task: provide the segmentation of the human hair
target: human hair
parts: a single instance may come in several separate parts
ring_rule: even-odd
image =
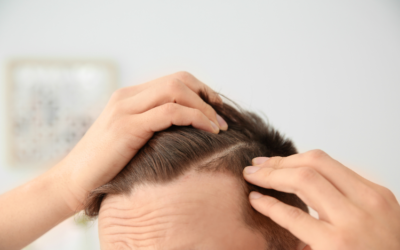
[[[298,239],[286,230],[278,225],[269,218],[261,214],[251,207],[248,196],[251,191],[256,191],[274,197],[283,202],[308,212],[307,207],[296,195],[259,187],[246,182],[243,177],[243,169],[251,164],[252,159],[259,156],[288,156],[297,153],[292,141],[284,137],[270,125],[266,123],[256,114],[242,109],[238,106],[212,102],[203,91],[200,95],[204,101],[212,106],[215,110],[229,125],[228,130],[216,134],[196,129],[190,126],[173,126],[163,131],[155,133],[153,137],[146,143],[118,175],[108,183],[92,191],[87,198],[85,208],[86,216],[97,217],[102,202],[107,195],[128,194],[138,185],[148,183],[154,183],[159,184],[171,182],[190,170],[201,172],[221,172],[231,175],[241,183],[242,203],[237,208],[242,211],[244,224],[264,237],[268,245],[267,250],[284,250],[295,249],[299,243]]]

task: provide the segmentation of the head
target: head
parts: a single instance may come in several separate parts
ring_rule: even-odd
[[[244,167],[250,165],[253,158],[260,156],[288,156],[296,153],[296,149],[291,141],[283,137],[257,115],[226,104],[211,103],[208,97],[202,94],[202,98],[214,108],[228,123],[230,129],[214,134],[189,127],[172,127],[164,131],[156,133],[113,180],[93,191],[88,197],[85,210],[87,215],[99,218],[99,231],[100,243],[103,250],[113,249],[214,250],[250,249],[257,250],[297,250],[300,243],[293,235],[253,209],[249,203],[248,196],[251,191],[255,191],[272,196],[290,205],[298,207],[308,212],[306,205],[295,195],[258,187],[246,182],[242,174]]]

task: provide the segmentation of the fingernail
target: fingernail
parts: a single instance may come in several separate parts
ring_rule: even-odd
[[[213,129],[213,131],[218,133],[219,132],[219,128],[214,122],[210,120],[211,125]]]
[[[261,167],[252,166],[248,166],[247,168],[246,166],[244,170],[245,174],[252,174],[259,170],[260,168]]]
[[[261,193],[254,191],[250,193],[249,198],[252,199],[257,199],[262,197],[263,195]]]
[[[259,165],[263,163],[269,159],[268,157],[257,157],[253,159],[252,162],[253,165]]]
[[[216,114],[217,120],[221,129],[226,130],[228,128],[228,124],[226,122],[221,116],[217,114],[217,116]]]

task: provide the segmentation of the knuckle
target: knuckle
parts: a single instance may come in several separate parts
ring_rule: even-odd
[[[298,168],[297,173],[296,179],[299,183],[310,182],[314,181],[317,177],[318,174],[317,173],[314,169],[306,167],[302,167],[304,168]]]
[[[275,170],[272,169],[268,171],[264,170],[265,171],[257,171],[254,176],[258,176],[263,182],[266,185],[270,186],[273,182],[274,181],[272,177],[271,179],[271,176],[274,177],[272,176],[276,173]]]
[[[173,103],[167,103],[162,106],[161,112],[167,115],[171,115],[175,113],[176,113],[177,109],[177,105]]]
[[[383,196],[387,197],[390,201],[396,201],[396,198],[392,191],[385,187],[381,186],[379,186],[380,192],[381,192]]]
[[[176,78],[184,82],[191,81],[194,79],[194,76],[188,72],[186,71],[178,71],[180,72],[176,72],[174,75]]]
[[[315,149],[307,152],[303,155],[305,164],[312,166],[318,166],[319,164],[320,163],[326,160],[329,156],[328,154],[323,151],[319,149]]]
[[[303,212],[299,209],[295,207],[289,207],[287,211],[287,213],[288,217],[292,219],[293,220],[297,220],[301,218],[302,218],[303,214]]]
[[[386,199],[379,193],[374,190],[369,192],[367,199],[370,206],[372,208],[375,210],[380,210],[382,211],[387,209],[388,205]]]
[[[281,168],[283,165],[283,157],[281,157],[277,156],[272,158],[268,161],[268,165],[269,164],[274,167],[277,168]]]
[[[306,153],[307,160],[308,159],[312,161],[316,160],[320,160],[324,159],[328,157],[328,154],[324,152],[325,151],[318,149],[314,149],[316,150],[312,150]]]
[[[121,99],[122,99],[122,97],[125,91],[125,88],[121,88],[115,91],[114,92],[111,97],[112,100],[117,101]]]

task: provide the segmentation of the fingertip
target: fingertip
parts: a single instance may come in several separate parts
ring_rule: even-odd
[[[210,120],[211,125],[212,129],[212,132],[216,134],[218,134],[220,129],[219,128],[214,122]]]
[[[252,191],[249,196],[250,201],[251,200],[255,200],[260,198],[264,196],[264,195],[258,192],[254,191]]]
[[[270,157],[257,157],[253,159],[252,160],[252,165],[260,165],[267,161],[269,158]]]
[[[245,176],[248,175],[252,174],[256,172],[261,168],[257,166],[249,166],[244,168],[243,172]]]
[[[216,118],[217,116],[217,120],[219,124],[220,129],[226,131],[228,129],[228,125],[226,121],[219,115],[217,113]]]

